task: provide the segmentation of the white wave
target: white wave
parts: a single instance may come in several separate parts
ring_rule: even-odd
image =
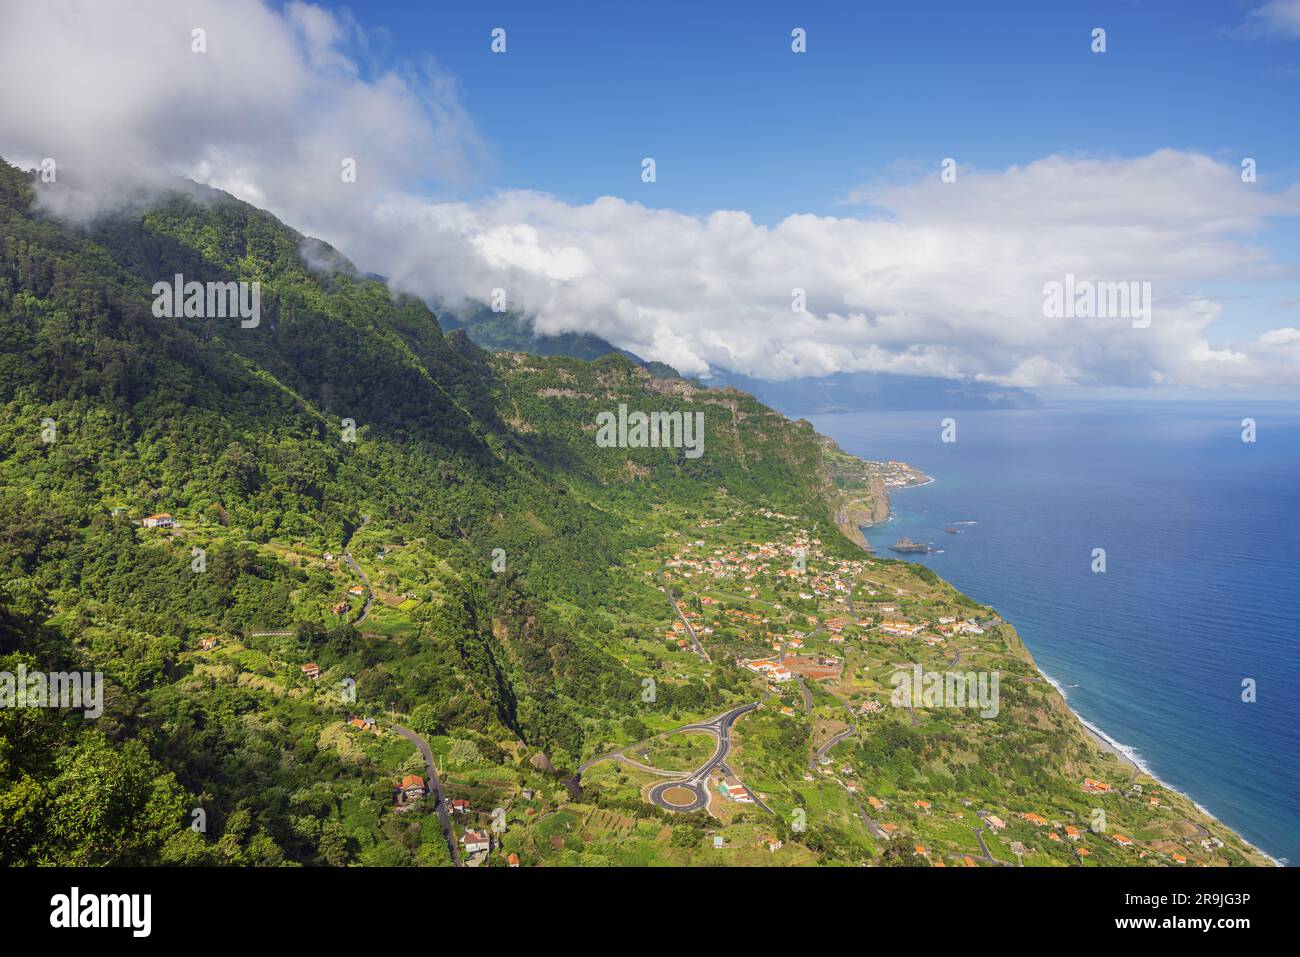
[[[1039,666],[1038,670],[1043,678],[1059,692],[1074,715],[1087,729],[1134,764],[1142,773],[1152,778],[1164,789],[1182,796],[1201,812],[1228,830],[1236,834],[1241,841],[1254,849],[1278,866],[1287,866],[1285,858],[1279,859],[1249,842],[1239,833],[1227,825],[1212,811],[1181,790],[1172,786],[1153,771],[1137,749],[1119,742],[1097,725],[1082,716],[1069,704],[1067,686],[1063,686]],[[1081,685],[1075,684],[1068,687],[1077,688]]]

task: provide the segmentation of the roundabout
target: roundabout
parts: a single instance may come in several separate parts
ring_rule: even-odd
[[[679,781],[677,782],[667,782],[656,785],[651,789],[648,795],[651,802],[668,810],[679,812],[692,812],[707,805],[707,795],[702,786],[692,781]]]
[[[741,716],[759,707],[761,702],[754,702],[733,709],[708,721],[684,726],[667,733],[703,733],[712,736],[716,743],[711,757],[695,770],[687,772],[665,770],[640,763],[627,755],[633,748],[625,748],[596,756],[583,763],[569,783],[579,789],[582,774],[595,764],[610,760],[620,761],[644,772],[671,778],[651,786],[645,796],[650,803],[671,812],[688,813],[706,808],[709,802],[708,781],[712,773],[719,769],[729,775],[731,771],[726,762],[731,746],[730,730],[735,721]],[[753,802],[769,814],[774,813],[754,795]]]

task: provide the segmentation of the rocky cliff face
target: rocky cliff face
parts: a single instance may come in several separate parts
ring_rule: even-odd
[[[886,521],[890,514],[890,500],[886,475],[893,469],[920,476],[920,472],[898,463],[869,462],[843,452],[831,438],[819,437],[821,452],[818,475],[823,495],[836,525],[847,538],[866,550],[872,548],[861,528]]]

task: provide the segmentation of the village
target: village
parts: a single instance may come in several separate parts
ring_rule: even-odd
[[[1092,762],[1057,810],[1020,806],[998,787],[972,786],[979,778],[963,777],[966,793],[948,793],[883,778],[861,766],[877,738],[895,722],[917,734],[929,729],[979,749],[979,714],[916,706],[901,715],[890,696],[889,673],[903,667],[1002,669],[1035,694],[1047,692],[1000,617],[893,560],[831,550],[798,517],[774,509],[736,510],[697,522],[692,532],[666,527],[662,547],[646,551],[639,574],[661,597],[660,625],[627,650],[638,658],[657,643],[671,653],[663,662],[672,681],[703,681],[722,670],[749,677],[728,715],[656,719],[651,742],[628,742],[582,775],[585,798],[579,802],[540,766],[504,775],[475,759],[464,762],[465,742],[430,737],[425,743],[444,768],[410,766],[420,758],[393,730],[392,715],[349,714],[342,730],[386,765],[406,765],[391,781],[391,814],[444,829],[451,861],[466,866],[529,866],[601,848],[673,856],[662,844],[672,832],[603,806],[622,793],[669,813],[704,813],[709,821],[704,848],[731,863],[809,863],[800,824],[837,827],[848,853],[865,861],[903,845],[914,863],[930,866],[999,866],[1104,863],[1214,864],[1228,852],[1220,836],[1188,823],[1157,785],[1120,766],[1109,771],[1123,783],[1111,783]],[[335,597],[322,592],[321,618],[361,624],[372,634],[401,636],[406,613],[428,595],[407,585],[411,569],[425,567],[416,547],[371,538],[363,544],[360,562],[347,552],[297,550],[296,559],[327,574]],[[676,735],[706,738],[684,752],[681,766],[659,767]],[[160,512],[140,520],[143,529],[192,534],[176,517]],[[308,685],[325,684],[326,666],[310,659],[291,666]],[[211,634],[196,642],[201,654],[241,653]],[[781,750],[789,728],[806,742],[795,756]],[[330,746],[348,748],[329,734]]]
[[[973,796],[944,801],[932,794],[905,800],[870,793],[873,785],[835,753],[851,754],[855,743],[871,733],[872,724],[893,710],[882,671],[927,656],[939,656],[940,668],[1004,658],[1010,649],[1002,634],[1005,623],[992,611],[947,599],[897,562],[870,557],[836,558],[794,516],[760,509],[754,517],[783,525],[786,535],[718,543],[727,521],[700,523],[704,536],[668,531],[661,576],[679,611],[663,636],[682,653],[697,645],[713,661],[727,661],[755,677],[762,711],[807,724],[812,732],[808,767],[799,775],[805,785],[826,779],[844,791],[850,807],[877,844],[907,838],[916,857],[933,866],[981,866],[1049,862],[1083,864],[1100,849],[1111,864],[1117,854],[1133,854],[1133,863],[1153,861],[1173,865],[1207,863],[1224,842],[1212,833],[1192,837],[1185,822],[1169,821],[1167,828],[1140,828],[1153,836],[1145,842],[1107,825],[1104,809],[1080,810],[1063,816],[1012,804],[993,807]],[[1149,820],[1162,811],[1162,790],[1153,782],[1140,783],[1131,768],[1118,768],[1126,783],[1119,787],[1083,774],[1074,785],[1076,795],[1142,809]],[[741,756],[716,791],[725,802],[751,806],[755,799],[780,803],[775,792],[746,785],[746,722],[739,721],[734,734]],[[976,714],[941,717],[967,734],[980,726]],[[1022,683],[1041,684],[1034,671],[1019,663]],[[902,484],[914,478],[902,469],[892,478]],[[916,707],[907,718],[913,728],[921,720]],[[921,840],[927,832],[938,832],[943,838]]]

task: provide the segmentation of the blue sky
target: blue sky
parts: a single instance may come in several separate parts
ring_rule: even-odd
[[[87,218],[117,201],[126,183],[188,176],[264,207],[437,308],[502,296],[546,333],[587,332],[696,376],[723,369],[773,380],[858,371],[977,379],[1006,386],[1167,393],[1177,390],[1300,391],[1300,0],[969,3],[432,3],[425,0],[377,0],[354,6],[298,0],[53,1],[48,6],[6,5],[0,31],[0,83],[16,90],[40,74],[43,97],[11,98],[0,109],[0,156],[30,164],[55,156],[70,174],[42,198],[53,212]],[[1053,316],[1045,292],[1072,276],[1094,284],[1149,284],[1152,322],[1139,326],[1112,310]],[[807,30],[807,53],[790,51],[794,27]],[[1258,182],[1242,183],[1242,158],[1256,161]],[[492,53],[491,31],[506,29],[506,53]],[[955,182],[939,177],[943,157],[958,162]],[[1106,30],[1106,53],[1091,51],[1095,27]],[[657,162],[654,184],[640,178],[645,156]],[[202,56],[190,44],[196,24],[207,32]]]
[[[431,3],[416,0],[380,0],[349,9],[371,36],[375,68],[432,56],[461,83],[463,103],[491,144],[494,161],[478,188],[540,189],[577,203],[608,194],[690,213],[743,208],[759,222],[772,223],[793,212],[843,214],[839,201],[858,183],[950,157],[983,168],[1002,168],[1059,152],[1085,151],[1137,156],[1166,146],[1259,163],[1261,185],[1296,179],[1300,165],[1300,40],[1242,34],[1249,6],[1230,2],[972,3]],[[653,190],[641,183],[639,161],[654,155],[660,174]],[[792,55],[789,32],[798,25],[808,32],[808,54]],[[1089,35],[1096,25],[1107,29],[1107,53],[1092,54]],[[507,29],[507,55],[489,52],[490,30]]]

